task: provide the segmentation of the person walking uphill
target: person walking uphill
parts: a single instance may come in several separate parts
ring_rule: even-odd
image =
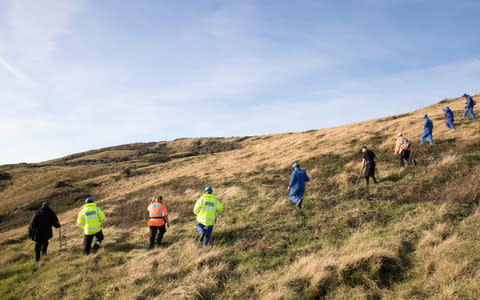
[[[370,150],[368,150],[367,146],[363,146],[362,148],[363,156],[362,164],[362,168],[365,168],[365,184],[369,186],[369,179],[371,176],[373,181],[376,185],[377,181],[375,177],[375,165],[376,167],[375,160],[375,154]]]
[[[404,159],[408,164],[412,164],[412,161],[410,158],[411,146],[408,140],[402,133],[398,133],[397,138],[395,150],[395,155],[399,155],[399,157],[400,167],[404,167]],[[416,163],[414,162],[413,162],[414,165]]]
[[[424,131],[421,138],[420,146],[422,146],[427,138],[431,146],[433,145],[433,136],[432,138],[433,130],[433,122],[429,119],[427,115],[425,115],[422,117],[425,121],[424,122]]]
[[[302,207],[304,197],[305,187],[305,182],[309,182],[310,180],[305,171],[301,169],[299,164],[296,161],[292,166],[293,171],[291,175],[288,187],[289,193],[289,197],[296,205],[296,209],[301,209]]]
[[[453,130],[455,130],[454,121],[454,115],[451,109],[447,106],[446,107],[442,109],[445,115],[446,120],[447,120],[445,124],[448,127]]]
[[[466,104],[465,111],[463,115],[464,118],[467,114],[470,114],[472,120],[476,120],[475,113],[474,115],[473,109],[475,104],[476,104],[472,98],[471,97],[471,96],[465,93],[465,94],[462,96],[466,98]]]
[[[213,194],[213,190],[211,186],[207,186],[205,189],[205,192],[197,201],[194,208],[194,214],[197,215],[197,222],[196,226],[199,233],[199,239],[204,245],[208,245],[210,240],[213,229],[213,227],[216,222],[216,214],[222,212],[224,208],[222,204],[216,198]]]
[[[102,230],[101,223],[103,223],[105,216],[102,210],[96,206],[91,197],[87,197],[85,201],[85,205],[79,213],[77,219],[77,223],[84,231],[84,253],[88,255],[91,249],[91,244],[95,236],[96,240],[92,250],[95,254],[100,247],[104,237]]]
[[[48,241],[50,239],[53,237],[52,230],[52,226],[56,228],[60,228],[61,226],[55,213],[50,208],[48,202],[43,202],[41,207],[34,215],[31,221],[29,226],[28,233],[29,238],[35,241],[34,251],[35,253],[35,260],[37,263],[40,259],[40,254],[47,255]]]
[[[163,196],[157,196],[152,199],[152,203],[148,207],[149,215],[149,219],[148,224],[150,231],[150,240],[149,249],[153,249],[156,241],[157,247],[159,247],[166,231],[165,225],[169,226],[168,216],[168,212],[166,207],[163,203]]]

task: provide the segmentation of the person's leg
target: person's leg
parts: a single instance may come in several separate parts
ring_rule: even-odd
[[[35,242],[34,248],[35,256],[35,260],[37,263],[40,259],[41,247],[41,243],[39,242]]]
[[[158,235],[156,241],[157,247],[159,247],[162,241],[164,235],[166,231],[166,229],[165,225],[158,227]]]
[[[48,239],[47,241],[43,242],[41,246],[41,250],[42,254],[46,256],[47,254],[48,243]]]
[[[205,232],[204,225],[198,222],[196,223],[196,227],[197,229],[199,234],[201,234]]]
[[[468,110],[470,109],[466,108],[465,109],[465,110],[462,116],[463,118],[468,114]]]
[[[371,166],[368,164],[367,163],[365,170],[365,184],[368,185],[369,185],[369,180],[370,174],[371,170],[370,172]]]
[[[92,250],[95,254],[101,246],[101,244],[104,238],[103,232],[101,231],[100,231],[94,235],[96,239],[96,240],[92,249]]]
[[[206,226],[198,222],[197,221],[196,227],[199,233],[199,241],[202,242],[203,242],[204,238],[206,234]]]
[[[375,164],[373,164],[371,168],[371,172],[370,176],[371,176],[374,183],[377,184],[377,181],[375,177]]]
[[[298,203],[299,198],[298,195],[298,189],[295,187],[294,187],[290,190],[289,197],[294,203]]]
[[[204,240],[204,245],[208,245],[210,240],[213,229],[213,225],[211,226],[206,226],[206,230]]]
[[[94,235],[84,235],[84,253],[88,255],[90,253],[91,245]]]
[[[427,137],[430,145],[433,145],[433,138],[432,134],[429,134]]]
[[[157,232],[157,227],[153,226],[151,226],[149,227],[150,231],[149,248],[152,249],[154,248],[155,239]]]
[[[301,190],[300,192],[300,189],[297,193],[298,199],[296,207],[297,209],[301,209],[303,205],[304,195],[305,190]]]
[[[448,119],[446,123],[446,126],[450,128],[451,129],[455,129],[453,122],[453,121],[452,119]]]
[[[405,150],[404,152],[403,150],[403,155],[405,160],[406,160],[409,165],[413,163],[412,162],[410,158],[410,150]]]
[[[399,161],[400,167],[404,167],[404,151],[402,151],[399,155]]]
[[[420,144],[421,147],[424,143],[427,135],[424,133],[423,135],[422,133]]]
[[[476,120],[476,119],[475,115],[473,111],[473,107],[469,109],[469,113],[472,119],[472,120]]]

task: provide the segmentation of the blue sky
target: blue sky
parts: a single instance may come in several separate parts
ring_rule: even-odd
[[[168,140],[183,137],[256,135],[323,128],[405,112],[435,103],[444,98],[480,92],[480,34],[479,30],[480,2],[475,0],[442,1],[438,0],[260,1],[170,1],[6,0],[0,3],[0,163],[37,162],[86,150],[127,143]]]

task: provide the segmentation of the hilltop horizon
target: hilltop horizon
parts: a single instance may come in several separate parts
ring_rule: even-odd
[[[20,164],[39,164],[60,159],[63,159],[73,155],[78,155],[84,153],[95,151],[102,151],[108,149],[115,148],[119,148],[126,147],[130,145],[143,144],[166,143],[180,140],[205,139],[211,138],[216,139],[242,138],[245,137],[257,137],[273,135],[279,135],[287,133],[297,133],[306,132],[314,130],[320,130],[324,129],[348,126],[353,124],[365,122],[384,118],[389,116],[384,114],[384,116],[380,116],[373,119],[363,120],[359,120],[352,122],[347,122],[330,127],[326,128],[314,128],[308,129],[301,131],[292,131],[269,133],[254,135],[225,136],[209,136],[207,135],[191,137],[178,137],[170,139],[157,141],[134,141],[127,143],[116,145],[105,145],[99,148],[85,149],[81,151],[73,153],[67,153],[63,155],[49,158],[44,160],[33,162],[26,162],[26,161],[10,163],[6,163],[0,164],[0,168],[5,167],[14,166]],[[451,101],[456,98],[444,98],[436,102],[437,104],[443,101]],[[399,115],[407,113],[412,113],[412,111],[401,111],[396,113],[392,115]],[[475,93],[477,94],[472,94],[472,97],[479,97],[480,93]],[[416,111],[422,110],[422,108],[418,108]],[[430,104],[434,105],[435,103]]]

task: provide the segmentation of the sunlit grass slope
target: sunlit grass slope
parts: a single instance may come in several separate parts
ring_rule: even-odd
[[[0,166],[0,299],[380,299],[476,299],[480,297],[480,184],[480,122],[461,118],[465,101],[461,97],[414,112],[327,129],[255,137],[184,139],[168,142],[126,145],[90,151],[43,163]],[[49,255],[36,265],[33,259],[33,242],[27,239],[26,226],[34,212],[47,198],[58,213],[62,225],[63,250],[59,249],[58,231],[50,242]],[[84,256],[81,251],[83,234],[74,222],[86,195],[91,195],[106,214],[104,248],[96,255]],[[226,208],[215,227],[211,247],[202,247],[195,239],[193,205],[207,183]],[[166,233],[163,247],[148,252],[147,204],[154,194],[164,195],[172,224]],[[287,199],[287,186],[292,164],[297,159],[310,176],[303,210],[297,211]],[[361,155],[360,148],[364,143],[377,154],[379,185],[354,187],[360,169]],[[393,153],[396,135],[401,130],[411,141],[417,166],[400,169]],[[418,147],[425,112],[434,120],[434,146]],[[457,131],[452,131],[444,126],[442,105],[449,105],[456,114]]]

